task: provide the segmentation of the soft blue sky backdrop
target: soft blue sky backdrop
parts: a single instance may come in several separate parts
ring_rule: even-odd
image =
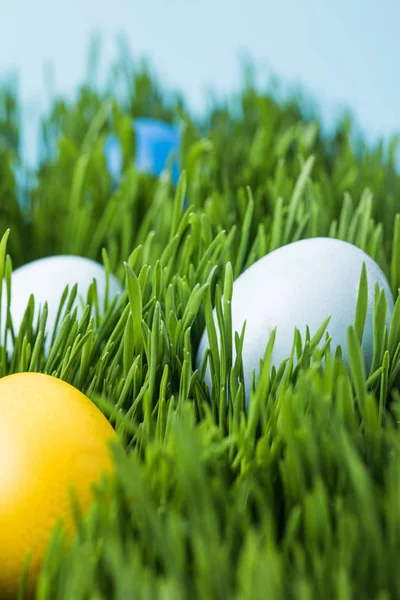
[[[54,67],[56,91],[71,94],[86,75],[88,41],[93,32],[102,32],[104,43],[104,65],[116,55],[116,35],[122,33],[127,37],[134,55],[147,55],[165,84],[182,89],[194,109],[200,108],[207,98],[207,91],[212,88],[223,93],[237,87],[240,70],[239,56],[244,52],[252,58],[266,80],[272,74],[277,74],[288,84],[301,83],[321,104],[323,113],[328,119],[336,115],[341,106],[349,106],[356,114],[359,122],[371,138],[400,132],[400,82],[399,71],[400,49],[400,0],[302,0],[204,0],[200,2],[193,0],[71,0],[62,3],[51,0],[13,0],[0,7],[0,78],[12,70],[17,70],[25,109],[24,115],[26,155],[31,161],[35,153],[37,115],[47,104],[44,66],[50,64]]]

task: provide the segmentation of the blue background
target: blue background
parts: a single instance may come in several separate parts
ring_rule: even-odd
[[[50,0],[15,0],[0,5],[0,81],[14,71],[17,75],[24,105],[24,154],[28,162],[34,162],[37,150],[37,120],[55,92],[72,94],[87,75],[87,57],[90,37],[93,32],[100,32],[103,41],[102,60],[98,79],[101,83],[107,66],[117,55],[117,34],[125,34],[134,57],[147,56],[164,85],[183,90],[193,110],[202,110],[210,100],[210,89],[222,95],[238,88],[241,69],[240,58],[245,54],[255,62],[260,84],[267,82],[271,75],[277,74],[286,88],[301,83],[319,104],[326,123],[330,124],[344,106],[351,108],[368,137],[373,140],[382,135],[386,137],[400,131],[400,80],[399,73],[400,45],[400,2],[396,0],[338,0],[325,2],[314,0],[283,0],[271,2],[267,0],[155,0],[147,2],[136,0],[71,0],[61,3]]]

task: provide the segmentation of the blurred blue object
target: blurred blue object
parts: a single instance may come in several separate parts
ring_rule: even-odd
[[[180,148],[181,138],[179,129],[175,126],[160,120],[151,118],[136,118],[133,123],[135,133],[136,149],[135,163],[137,171],[151,173],[159,177],[166,167],[171,166],[171,181],[177,186],[180,174]],[[120,142],[116,135],[112,134],[107,137],[104,149],[108,171],[114,180],[118,181],[121,177],[123,160]]]
[[[104,150],[107,167],[107,169],[113,181],[116,182],[120,179],[122,170],[122,164],[123,160],[121,146],[118,137],[114,134],[110,134],[107,138],[104,146]]]

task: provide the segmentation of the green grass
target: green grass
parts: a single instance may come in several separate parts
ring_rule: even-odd
[[[68,551],[62,550],[62,536],[55,532],[38,586],[37,600],[89,600],[137,598],[278,599],[388,599],[400,596],[398,561],[400,549],[400,392],[400,300],[396,304],[390,331],[382,330],[386,308],[382,298],[375,306],[374,358],[370,374],[364,372],[360,346],[365,316],[365,280],[361,287],[356,320],[349,332],[350,370],[330,350],[329,339],[322,350],[316,346],[325,333],[322,325],[318,339],[296,340],[297,366],[270,372],[271,344],[267,347],[261,377],[252,394],[249,412],[244,411],[243,377],[240,358],[241,332],[235,337],[239,356],[233,364],[229,304],[233,280],[260,257],[289,241],[316,236],[331,236],[352,242],[372,256],[385,271],[396,299],[400,285],[400,178],[394,162],[395,140],[385,155],[383,143],[373,148],[352,142],[352,121],[344,118],[330,137],[322,137],[318,120],[306,118],[301,100],[277,101],[271,91],[260,92],[247,80],[231,105],[214,103],[205,115],[195,118],[188,113],[184,101],[163,91],[145,66],[134,69],[126,56],[112,71],[111,94],[88,83],[80,89],[76,101],[55,100],[51,113],[42,120],[42,161],[36,173],[29,174],[32,185],[26,209],[20,209],[13,167],[19,164],[18,96],[9,88],[0,89],[0,230],[4,235],[0,248],[0,274],[9,282],[12,269],[33,259],[58,253],[76,253],[101,261],[126,284],[124,298],[108,307],[104,318],[91,317],[90,307],[97,304],[95,289],[89,293],[87,310],[80,320],[70,309],[75,290],[68,290],[60,315],[61,329],[47,358],[44,353],[45,312],[38,323],[32,323],[32,305],[16,338],[14,355],[8,359],[3,344],[0,348],[0,375],[27,370],[51,373],[75,385],[96,402],[117,429],[127,453],[115,449],[116,478],[98,488],[96,506],[86,518],[78,517],[78,534]],[[184,120],[183,173],[176,192],[168,180],[161,181],[136,173],[131,163],[135,142],[130,125],[132,114]],[[106,171],[102,147],[109,130],[118,134],[124,150],[125,168],[122,184],[115,190]],[[206,390],[203,370],[195,371],[196,350],[206,322],[210,333],[214,388]],[[213,331],[211,313],[217,304],[220,325]],[[181,210],[186,193],[190,207]]]

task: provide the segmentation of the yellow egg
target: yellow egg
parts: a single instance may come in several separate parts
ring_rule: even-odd
[[[72,535],[74,530],[74,520],[71,509],[70,490],[72,485],[82,511],[90,507],[93,497],[92,485],[99,480],[104,472],[111,472],[113,464],[109,444],[116,437],[116,433],[105,417],[89,399],[74,387],[54,377],[37,373],[22,373],[0,378],[0,597],[15,598],[26,554],[31,551],[31,558],[28,582],[32,592],[52,530],[57,521],[61,517],[68,535]]]

